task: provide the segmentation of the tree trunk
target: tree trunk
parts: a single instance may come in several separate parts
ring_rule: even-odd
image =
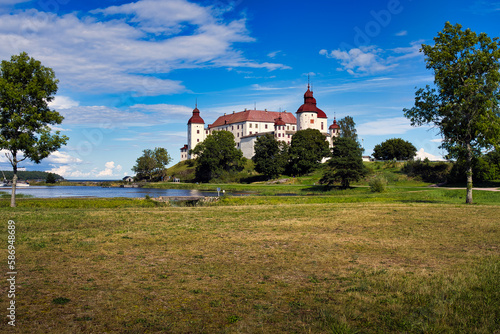
[[[18,180],[17,173],[17,163],[14,162],[13,165],[13,174],[12,185],[11,204],[10,206],[12,207],[16,207],[16,194],[17,178]],[[15,160],[15,157],[14,158]]]
[[[470,144],[467,144],[467,152],[466,165],[467,185],[466,204],[472,204],[473,202],[473,196],[472,192],[473,184],[472,160],[472,149]]]

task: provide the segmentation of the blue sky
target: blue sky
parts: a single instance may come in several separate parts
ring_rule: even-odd
[[[353,117],[367,156],[371,154],[374,146],[389,138],[402,138],[411,142],[423,153],[438,158],[447,153],[438,148],[440,141],[436,128],[411,128],[402,111],[413,106],[415,88],[433,83],[433,73],[425,68],[424,56],[419,52],[421,44],[433,44],[433,39],[443,28],[446,21],[495,37],[500,35],[500,1],[435,1],[422,0],[346,1],[218,0],[214,1],[150,0],[131,1],[115,0],[41,0],[35,1],[3,0],[0,6],[0,59],[5,60],[23,51],[54,70],[59,81],[59,89],[52,107],[66,118],[57,129],[70,138],[68,144],[38,165],[28,162],[22,164],[28,170],[54,171],[69,179],[116,179],[132,174],[131,169],[145,148],[166,147],[175,164],[180,158],[179,149],[187,142],[186,125],[196,101],[207,125],[224,113],[256,107],[260,109],[296,111],[302,103],[309,73],[318,105],[329,116],[329,124],[348,115]],[[0,154],[0,169],[10,169],[7,159]]]

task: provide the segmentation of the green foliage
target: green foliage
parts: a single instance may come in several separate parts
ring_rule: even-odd
[[[489,167],[488,168],[486,179],[489,180],[500,180],[500,152],[499,150],[495,150],[488,153],[484,156],[484,158],[487,163]]]
[[[401,160],[409,160],[413,158],[416,154],[417,150],[413,144],[400,138],[392,138],[394,139],[389,139],[375,146],[373,150],[373,157],[378,160],[394,160],[392,159]]]
[[[388,184],[387,179],[381,176],[378,176],[371,179],[370,178],[369,185],[370,189],[372,192],[376,192],[380,193],[385,191],[386,190],[387,182]]]
[[[338,124],[340,127],[340,137],[345,138],[350,138],[354,140],[354,141],[358,141],[358,139],[357,132],[355,128],[355,123],[352,117],[351,116],[347,116],[339,120]]]
[[[55,184],[57,180],[56,177],[56,175],[52,173],[48,173],[46,179],[46,183],[51,184]]]
[[[298,131],[293,135],[289,152],[289,163],[287,169],[289,175],[303,175],[308,173],[319,166],[321,160],[329,155],[329,148],[324,135],[319,130],[313,129],[306,129]]]
[[[206,138],[203,142],[198,144],[192,151],[191,154],[197,156],[196,161],[196,178],[197,180],[206,182],[219,177],[226,173],[230,173],[239,171],[243,169],[246,159],[243,159],[242,152],[235,147],[234,135],[230,132],[226,131],[215,131]]]
[[[467,172],[467,192],[466,203],[472,203],[472,181],[473,175],[472,166],[473,157],[483,149],[487,149],[498,146],[500,139],[500,118],[498,110],[500,73],[500,51],[497,38],[491,39],[484,32],[478,35],[469,29],[463,31],[458,23],[454,26],[447,22],[443,30],[434,39],[436,45],[422,45],[422,49],[426,57],[426,67],[434,71],[436,89],[428,87],[416,90],[415,105],[410,109],[403,109],[405,116],[411,120],[412,125],[434,124],[438,129],[443,137],[442,147],[448,150],[450,157],[464,159]]]
[[[412,177],[419,177],[422,181],[434,183],[440,183],[448,181],[448,176],[452,167],[452,164],[444,162],[439,162],[431,163],[427,158],[423,161],[419,160],[413,161],[409,161],[402,167],[402,172]]]
[[[331,186],[336,183],[340,183],[342,188],[349,188],[350,182],[357,181],[364,177],[368,172],[362,161],[362,149],[358,142],[357,142],[351,138],[340,137],[335,139],[332,151],[332,157],[328,162],[328,167],[319,183]]]
[[[165,148],[155,148],[154,150],[148,149],[143,150],[143,155],[136,160],[136,165],[131,168],[137,174],[136,177],[139,180],[144,180],[155,181],[162,180],[166,175],[166,167],[172,160]]]
[[[8,151],[8,158],[13,168],[14,175],[13,180],[14,187],[17,181],[17,172],[18,164],[27,159],[39,163],[67,142],[68,138],[58,131],[52,132],[50,125],[56,125],[61,124],[63,117],[56,111],[49,109],[49,103],[54,99],[58,82],[52,69],[42,66],[40,62],[30,57],[23,51],[20,55],[11,57],[11,61],[2,61],[0,67],[0,148]],[[15,194],[13,190],[11,206],[15,206]]]
[[[486,181],[499,180],[500,176],[499,172],[500,166],[495,160],[495,153],[491,153],[486,155],[473,158],[472,163],[472,167],[473,175],[475,175],[474,180],[479,183]],[[457,184],[464,183],[466,179],[467,169],[467,165],[465,159],[458,159],[453,165],[448,177],[448,182]]]
[[[287,143],[282,141],[278,141],[270,134],[266,134],[257,139],[255,145],[255,155],[251,158],[255,164],[255,170],[269,178],[275,178],[284,173],[288,161],[289,147]]]
[[[45,180],[48,176],[49,172],[37,171],[18,171],[17,174],[19,179],[22,180]],[[12,180],[13,176],[13,171],[3,171],[4,174],[7,180]],[[63,180],[65,179],[61,176],[55,173],[50,173],[54,175],[57,180]]]

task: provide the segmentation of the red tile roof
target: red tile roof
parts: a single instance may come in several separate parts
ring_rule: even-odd
[[[327,118],[326,114],[320,109],[316,107],[316,100],[313,96],[313,94],[308,85],[308,88],[304,95],[304,104],[297,109],[297,113],[308,112],[316,112],[318,118]]]
[[[332,125],[330,125],[329,129],[333,129],[340,128],[340,127],[337,123],[335,117]]]
[[[273,111],[257,110],[247,110],[239,112],[222,116],[219,117],[214,123],[209,125],[209,128],[212,128],[232,124],[248,121],[273,123],[279,118],[280,114],[281,113]],[[296,118],[292,113],[284,112],[281,115],[282,120],[287,124],[296,124]]]
[[[200,112],[197,107],[193,110],[193,114],[191,118],[189,119],[188,124],[196,123],[199,124],[205,124],[204,120],[200,117]]]

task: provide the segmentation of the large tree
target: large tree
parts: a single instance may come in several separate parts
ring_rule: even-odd
[[[292,137],[290,149],[288,171],[292,175],[303,175],[308,173],[319,166],[323,158],[329,156],[329,148],[324,136],[318,129],[306,129],[297,131]]]
[[[338,137],[334,141],[332,151],[332,156],[330,160],[328,160],[328,167],[320,181],[321,184],[331,186],[337,183],[344,189],[349,188],[351,182],[358,181],[367,174],[367,170],[362,161],[362,153],[363,151],[358,142],[351,138]]]
[[[172,160],[165,148],[156,147],[154,150],[148,149],[143,150],[143,155],[136,160],[136,165],[131,168],[136,174],[136,178],[140,180],[142,179],[146,179],[150,181],[158,180],[162,180],[166,173],[166,167]]]
[[[434,72],[434,88],[427,86],[416,91],[415,104],[412,108],[403,110],[406,117],[410,119],[413,126],[420,126],[426,124],[432,124],[436,126],[443,138],[442,148],[447,149],[450,157],[465,160],[467,172],[467,190],[466,203],[472,204],[473,200],[472,196],[473,174],[472,169],[474,157],[484,149],[488,149],[494,146],[498,147],[500,139],[500,116],[498,108],[500,96],[499,88],[500,74],[500,51],[497,38],[492,39],[484,33],[477,34],[469,29],[464,31],[459,24],[453,25],[447,22],[443,30],[434,39],[435,45],[422,45],[421,51],[425,53],[426,67]]]
[[[229,173],[243,169],[244,164],[241,151],[235,147],[234,135],[228,131],[215,131],[207,137],[204,141],[200,143],[191,151],[191,155],[196,155],[196,171],[195,169],[196,178],[201,181],[210,181],[210,180],[221,176],[225,172]]]
[[[42,65],[41,62],[29,57],[27,53],[23,52],[21,54],[12,56],[10,61],[2,61],[0,67],[0,148],[8,151],[7,156],[13,168],[11,207],[17,206],[15,198],[19,163],[27,159],[39,163],[67,142],[68,138],[57,131],[52,131],[50,126],[61,124],[63,117],[57,111],[49,109],[49,103],[54,99],[58,82],[52,69]]]
[[[284,173],[288,159],[288,155],[289,147],[287,143],[282,141],[277,141],[272,134],[268,133],[256,139],[254,150],[255,150],[255,154],[252,158],[255,164],[255,170],[258,172],[263,174],[269,178],[275,178]]]
[[[392,138],[394,139],[389,139],[375,146],[373,150],[373,157],[378,160],[394,160],[392,159],[401,160],[408,160],[412,159],[416,154],[417,150],[413,144],[400,138]]]
[[[357,131],[355,127],[355,123],[352,117],[350,116],[345,116],[345,117],[340,120],[339,120],[338,124],[340,128],[340,137],[346,138],[350,138],[356,141],[358,141]]]

